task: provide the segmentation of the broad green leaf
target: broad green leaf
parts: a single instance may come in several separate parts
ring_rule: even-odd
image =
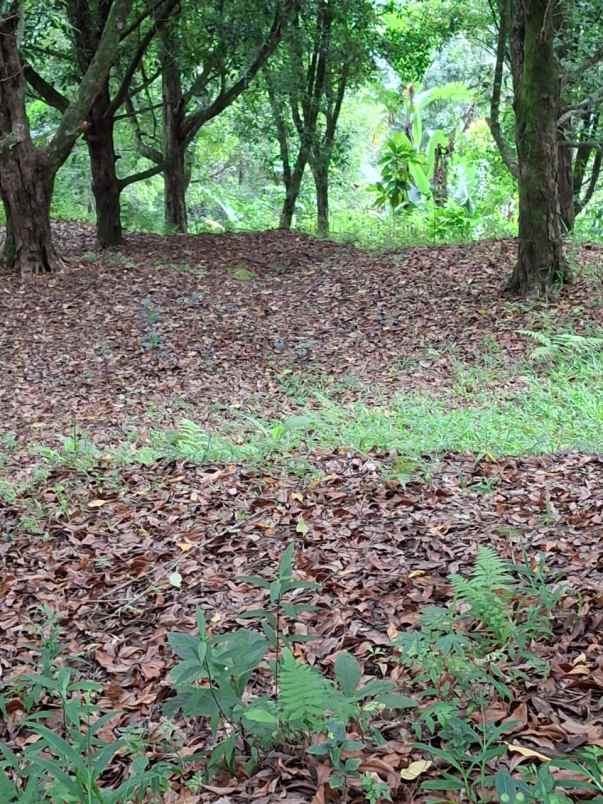
[[[348,652],[343,652],[338,654],[335,663],[335,672],[336,678],[344,694],[349,697],[353,694],[357,687],[362,674],[360,666],[358,662],[353,655]]]
[[[71,767],[75,770],[86,772],[86,763],[80,754],[64,739],[53,731],[42,725],[37,724],[32,726],[32,730],[43,738],[47,745],[55,751],[59,758],[69,761]]]
[[[191,660],[198,661],[198,651],[199,641],[198,637],[188,634],[177,632],[171,632],[168,636],[168,642],[173,651],[181,658],[185,660]]]
[[[279,564],[279,578],[281,579],[290,577],[292,575],[294,566],[294,553],[295,547],[294,542],[290,542],[281,557]]]
[[[261,708],[250,708],[245,713],[245,718],[256,722],[270,725],[274,725],[278,723],[278,717],[273,713]]]
[[[379,702],[385,705],[386,707],[399,710],[404,709],[416,708],[418,706],[417,701],[407,696],[393,692],[386,692],[385,694],[381,694],[378,698]]]
[[[416,163],[412,162],[409,165],[409,170],[417,187],[421,193],[427,196],[431,196],[431,185],[422,167]]]

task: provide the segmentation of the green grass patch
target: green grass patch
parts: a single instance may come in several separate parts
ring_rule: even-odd
[[[593,355],[586,358],[562,359],[547,370],[535,367],[522,376],[525,391],[509,388],[505,398],[505,386],[469,391],[467,384],[456,384],[446,397],[438,398],[418,393],[402,395],[381,404],[369,404],[363,401],[341,404],[317,390],[312,393],[313,408],[306,407],[300,414],[271,420],[242,414],[219,429],[211,432],[190,419],[183,419],[177,430],[156,429],[142,443],[135,436],[111,449],[100,450],[85,434],[70,434],[59,449],[34,444],[29,449],[40,461],[33,478],[61,464],[83,473],[93,472],[99,461],[109,459],[114,467],[135,463],[149,465],[162,458],[184,460],[199,463],[212,462],[278,466],[305,477],[312,475],[311,455],[312,451],[345,449],[362,454],[383,450],[394,456],[392,466],[384,467],[385,471],[408,478],[420,470],[425,458],[452,452],[497,458],[507,455],[544,454],[570,450],[593,452],[603,451],[603,356]],[[20,491],[6,478],[0,482],[0,496],[10,503]],[[305,398],[310,389],[303,388]]]
[[[175,457],[198,462],[213,461],[252,463],[277,460],[298,453],[309,453],[315,448],[329,449],[346,448],[361,453],[377,450],[389,450],[415,461],[426,455],[454,452],[494,456],[549,453],[574,449],[589,452],[603,450],[603,360],[593,357],[588,361],[559,364],[544,377],[532,373],[526,391],[501,400],[501,390],[460,396],[442,400],[416,394],[396,397],[391,403],[380,405],[357,403],[342,405],[316,394],[319,404],[316,409],[278,420],[242,418],[236,430],[231,427],[228,435],[208,432],[193,421],[185,420],[177,431],[153,433],[147,446],[122,453],[122,459],[149,463],[160,457]]]

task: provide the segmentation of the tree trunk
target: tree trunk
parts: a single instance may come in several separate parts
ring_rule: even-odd
[[[291,185],[286,188],[286,193],[281,210],[280,216],[279,227],[281,229],[290,230],[292,226],[296,203],[299,192],[299,187],[296,191]]]
[[[25,81],[17,47],[18,12],[14,12],[0,19],[0,190],[0,196],[7,213],[7,235],[3,254],[9,269],[17,271],[23,276],[54,271],[60,267],[60,261],[52,245],[50,222],[50,208],[54,176],[46,151],[36,149],[33,144],[25,109]]]
[[[570,280],[569,268],[564,258],[560,220],[559,183],[559,154],[557,130],[560,84],[554,47],[553,14],[550,9],[550,0],[514,0],[513,36],[523,36],[521,69],[515,71],[515,98],[516,136],[519,167],[519,251],[517,264],[507,285],[508,291],[520,295],[548,296],[552,289]]]
[[[301,187],[305,165],[305,160],[301,169],[297,166],[285,183],[286,194],[281,211],[280,218],[279,228],[288,230],[291,229],[296,206]]]
[[[97,241],[100,248],[118,246],[122,241],[122,230],[120,200],[121,187],[116,170],[116,157],[114,145],[114,118],[110,108],[111,104],[108,83],[106,83],[91,109],[89,117],[89,127],[86,134],[86,139],[90,158],[92,179],[92,190],[95,200]]]
[[[329,176],[328,167],[321,163],[312,165],[312,170],[315,184],[317,213],[317,232],[320,237],[327,237],[329,234],[330,227],[329,214]]]
[[[188,228],[188,220],[186,200],[186,195],[190,179],[190,172],[187,168],[186,161],[186,147],[184,143],[173,141],[168,151],[169,161],[164,172],[164,191],[165,223],[167,231],[182,233],[186,233]]]
[[[559,144],[558,149],[559,171],[558,175],[559,193],[559,204],[561,219],[562,230],[566,233],[573,231],[575,220],[575,202],[574,179],[574,169],[571,149]],[[565,132],[561,130],[558,132],[561,139],[566,139]]]
[[[14,234],[10,217],[10,212],[7,205],[3,203],[6,223],[5,228],[5,233],[1,251],[0,254],[0,265],[10,266],[14,265],[16,254],[16,246]]]
[[[4,244],[3,259],[9,269],[18,273],[23,277],[58,270],[62,265],[52,244],[50,221],[50,208],[53,186],[53,175],[48,165],[45,152],[37,152],[29,139],[13,148],[9,154],[3,154],[0,176],[0,191],[7,209],[7,237]]]

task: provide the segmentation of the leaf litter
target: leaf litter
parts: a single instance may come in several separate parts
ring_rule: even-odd
[[[119,712],[112,729],[136,723],[159,735],[162,705],[170,694],[168,632],[194,630],[195,609],[202,606],[214,631],[237,627],[240,612],[260,605],[259,591],[236,580],[241,575],[272,574],[286,543],[295,541],[297,573],[321,584],[316,613],[304,615],[296,628],[318,637],[298,648],[308,662],[330,673],[339,650],[352,651],[368,675],[401,674],[388,649],[391,637],[416,624],[421,606],[450,599],[450,573],[469,573],[478,545],[491,545],[505,558],[540,555],[568,589],[554,618],[555,643],[536,648],[552,667],[548,679],[515,688],[513,701],[497,701],[485,715],[495,723],[509,721],[509,763],[603,743],[603,457],[576,453],[499,459],[449,454],[433,459],[429,482],[387,480],[380,470],[392,460],[388,453],[355,454],[343,450],[315,450],[305,456],[319,473],[311,482],[268,468],[162,461],[149,466],[115,467],[103,459],[87,476],[59,466],[40,484],[0,504],[0,675],[4,679],[35,666],[45,609],[56,611],[69,663],[104,685],[102,704]],[[420,387],[442,394],[450,380],[450,344],[465,362],[478,361],[485,333],[497,339],[508,362],[521,359],[526,347],[516,330],[530,326],[534,308],[511,305],[499,296],[500,280],[512,257],[513,243],[499,242],[377,255],[295,234],[277,233],[167,238],[133,235],[117,258],[90,260],[92,230],[69,224],[58,228],[72,266],[62,275],[42,280],[36,292],[7,284],[2,295],[2,412],[21,445],[35,439],[51,443],[77,422],[102,445],[123,439],[124,427],[149,428],[181,418],[183,401],[210,427],[240,409],[278,415],[301,408],[275,380],[284,367],[301,365],[332,378],[347,374],[391,392]],[[317,760],[282,751],[249,778],[225,778],[194,796],[187,792],[166,801],[324,801],[327,770]],[[363,758],[363,769],[391,782],[398,801],[422,801],[409,779],[424,760],[413,747],[409,724],[403,721],[378,752]],[[600,324],[601,311],[578,283],[557,305],[556,319]],[[142,346],[140,307],[149,296],[159,311],[160,356]],[[190,743],[201,747],[207,738],[200,724],[180,723]],[[36,536],[23,526],[34,494],[39,532]],[[17,739],[18,713],[1,727],[3,740]],[[400,355],[416,357],[411,371],[390,372]],[[32,460],[19,448],[12,459],[14,472],[22,472]],[[233,275],[244,268],[254,276],[242,282]],[[344,385],[343,397],[353,398],[355,385]]]

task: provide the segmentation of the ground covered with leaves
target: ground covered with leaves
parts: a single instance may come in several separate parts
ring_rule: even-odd
[[[603,291],[586,274],[554,304],[523,304],[505,299],[499,291],[514,254],[513,242],[497,242],[380,254],[286,233],[184,237],[131,236],[120,253],[96,255],[90,228],[61,224],[57,232],[69,263],[64,273],[25,286],[4,278],[0,289],[4,487],[0,505],[0,676],[5,680],[37,667],[43,646],[60,639],[62,661],[102,685],[99,706],[116,714],[103,729],[110,740],[128,726],[144,730],[146,755],[154,763],[167,755],[164,706],[174,693],[168,673],[175,663],[167,634],[194,631],[196,609],[202,608],[214,634],[250,625],[241,615],[262,605],[263,592],[242,577],[273,578],[287,544],[295,544],[295,577],[320,584],[310,595],[315,609],[282,626],[292,634],[316,638],[296,643],[295,656],[332,678],[336,657],[344,650],[356,657],[366,677],[393,679],[400,691],[418,701],[411,713],[376,713],[383,740],[350,753],[360,761],[343,792],[333,786],[333,758],[307,755],[298,743],[271,749],[255,768],[235,767],[187,786],[194,769],[175,779],[162,801],[364,801],[358,773],[388,784],[394,802],[498,800],[475,782],[475,799],[450,790],[435,798],[420,788],[424,780],[439,780],[451,763],[416,746],[419,737],[440,751],[449,745],[435,733],[416,732],[417,718],[442,700],[459,678],[444,668],[436,683],[402,660],[399,637],[417,628],[426,606],[446,607],[454,596],[451,575],[470,576],[480,544],[536,573],[542,559],[551,589],[560,591],[540,640],[532,633],[523,653],[490,652],[484,660],[502,683],[479,708],[463,710],[469,724],[500,728],[497,767],[511,771],[589,746],[603,748],[603,458],[589,449],[520,456],[429,452],[408,462],[398,449],[325,444],[308,436],[295,446],[300,464],[219,462],[210,455],[194,464],[175,453],[149,462],[121,463],[110,450],[124,441],[144,447],[153,431],[174,428],[183,417],[235,438],[243,415],[279,420],[321,408],[322,400],[384,405],[397,394],[418,392],[452,407],[486,386],[499,398],[515,399],[530,382],[524,375],[530,344],[520,330],[592,332],[603,323]],[[170,750],[184,757],[208,749],[208,722],[179,715],[171,721]],[[6,708],[1,737],[15,749],[39,739],[23,726],[25,704],[14,694]],[[31,448],[33,443],[55,446],[71,433],[70,462]],[[538,603],[534,588],[510,604],[520,618]],[[574,802],[594,798],[577,790],[583,777],[561,769]],[[85,462],[76,460],[82,432],[97,445]],[[109,783],[125,774],[119,755],[105,776]],[[599,252],[586,250],[581,263],[598,266]],[[253,692],[273,692],[260,672]],[[475,622],[454,628],[481,632]]]

